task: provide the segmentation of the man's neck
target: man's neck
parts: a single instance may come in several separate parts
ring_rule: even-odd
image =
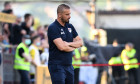
[[[25,43],[24,41],[23,44],[27,47],[28,47]]]
[[[63,26],[65,26],[65,23],[63,22],[58,18],[57,17],[57,21]]]

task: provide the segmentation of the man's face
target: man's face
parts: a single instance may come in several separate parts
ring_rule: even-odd
[[[11,4],[9,4],[5,6],[6,11],[7,10],[12,9],[12,8]]]
[[[126,45],[125,44],[125,48],[127,51],[131,51],[132,48],[130,46]]]
[[[36,43],[41,41],[41,38],[39,37],[35,39],[35,43]]]
[[[21,18],[17,18],[17,22],[20,23],[21,23],[22,19]]]
[[[70,17],[71,19],[70,13],[71,15],[70,9],[64,9],[62,13],[60,13],[60,15],[61,21],[65,23],[65,22],[69,22]]]

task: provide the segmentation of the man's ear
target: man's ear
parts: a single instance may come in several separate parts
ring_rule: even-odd
[[[61,18],[62,14],[60,13],[58,13],[58,17]]]

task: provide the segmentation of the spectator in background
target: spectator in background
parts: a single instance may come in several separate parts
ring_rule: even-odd
[[[21,43],[22,39],[22,36],[25,35],[26,35],[26,31],[22,29],[20,24],[21,22],[21,17],[19,16],[17,16],[15,24],[13,26],[13,34],[14,38],[12,39],[14,39],[13,44],[15,45],[19,45],[17,44]]]
[[[45,39],[45,38],[47,34],[45,31],[45,29],[41,26],[40,25],[37,29],[37,31],[38,33],[41,38],[41,39]]]
[[[31,14],[28,13],[24,15],[24,21],[21,25],[22,29],[25,30],[27,35],[29,35],[31,31],[31,29],[33,22],[33,18]]]
[[[32,38],[37,35],[38,35],[37,31],[31,31],[30,33],[30,37]],[[32,39],[31,39],[31,43],[33,43]]]
[[[32,61],[31,57],[30,56],[28,46],[31,42],[30,37],[29,35],[25,35],[22,37],[22,41],[18,46],[16,50],[15,58],[14,63],[14,69],[18,70],[18,71],[20,75],[21,80],[20,78],[20,84],[30,84],[29,72],[30,70],[30,64]]]
[[[112,45],[112,46],[116,47],[120,44],[118,44],[118,40],[116,39],[114,39]]]
[[[112,74],[115,80],[116,84],[124,84],[125,82],[125,72],[123,66],[111,66],[112,68]],[[123,49],[119,48],[115,50],[112,56],[108,62],[110,65],[115,64],[122,64],[121,56],[121,52],[122,50]],[[116,39],[114,39],[112,45],[114,47],[118,47],[119,45],[118,40]]]
[[[11,2],[7,1],[4,3],[4,10],[1,11],[4,13],[8,12],[7,11],[7,10],[12,9]]]
[[[81,57],[80,53],[78,49],[76,49],[73,51],[72,64],[80,64],[81,64]],[[73,65],[74,69],[74,84],[79,84],[79,76],[80,66],[75,66]]]
[[[46,43],[48,44],[48,38],[47,34],[48,30],[48,25],[46,25],[44,26],[45,34],[46,34],[45,37]],[[48,45],[48,46],[49,46],[50,45]]]
[[[48,29],[48,25],[46,25],[48,24],[44,25],[44,28],[47,33]]]
[[[48,41],[47,43],[45,39],[41,41],[41,45],[43,49],[43,53],[41,55],[41,60],[42,64],[48,65],[49,52],[49,51],[48,47],[49,49]]]
[[[34,84],[35,80],[36,67],[40,65],[41,65],[40,57],[40,53],[39,52],[38,47],[41,46],[41,40],[39,35],[34,35],[36,36],[32,37],[32,40],[33,42],[29,48],[29,50],[31,57],[33,61],[30,67],[30,74],[31,78],[30,76],[32,83],[33,84]]]
[[[80,73],[79,78],[80,83],[78,84],[96,84],[98,75],[98,68],[93,66],[80,66],[80,70],[79,75]],[[82,63],[80,64],[92,64],[91,60],[92,57],[93,59],[92,60],[95,59],[95,55],[90,54],[88,51],[87,47],[86,46],[82,46],[81,49],[81,57]],[[94,59],[93,57],[94,55]]]
[[[13,25],[12,23],[5,23],[3,24],[4,32],[8,38],[9,39],[9,43],[12,44],[13,44],[13,27],[12,29]],[[5,13],[13,15],[13,10],[11,9],[7,10],[6,9]]]
[[[134,50],[134,45],[132,43],[128,43],[125,45],[125,49],[122,51],[121,56],[123,64],[132,64],[134,65],[124,65],[125,72],[126,70],[128,73],[129,80],[129,84],[139,84],[139,76],[138,71],[139,65],[136,65],[132,63],[138,63],[138,61],[136,53],[137,53],[135,49]]]
[[[48,29],[48,25],[45,25],[44,28],[44,32],[43,32],[45,37],[46,38],[42,39],[41,44],[43,45],[41,45],[43,49],[43,53],[41,55],[41,60],[42,64],[48,65],[49,52],[47,51],[49,51],[48,47],[49,49],[48,38],[47,33]]]

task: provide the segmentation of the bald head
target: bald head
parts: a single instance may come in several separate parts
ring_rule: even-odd
[[[57,9],[57,15],[59,13],[63,13],[64,9],[70,9],[70,7],[68,5],[64,4],[60,4]]]

